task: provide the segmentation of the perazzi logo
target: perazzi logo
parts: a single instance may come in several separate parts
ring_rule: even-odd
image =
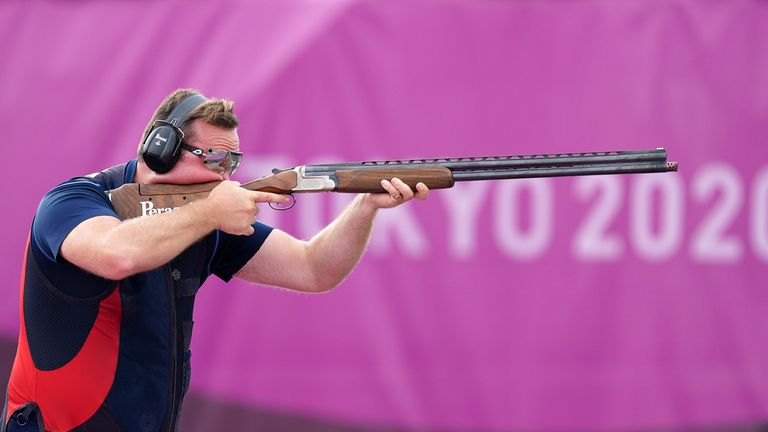
[[[160,214],[170,212],[179,208],[180,207],[158,208],[154,208],[153,202],[149,201],[141,201],[140,203],[142,211],[140,216],[147,216]]]
[[[167,142],[168,139],[163,137],[159,135],[158,134],[155,138],[155,142],[153,143],[157,146],[160,146],[162,142]]]

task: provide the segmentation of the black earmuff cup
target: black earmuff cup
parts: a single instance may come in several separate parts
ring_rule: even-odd
[[[145,142],[143,150],[143,158],[148,167],[152,170],[161,174],[170,171],[175,165],[180,154],[180,146],[172,144],[181,140],[184,136],[179,129],[170,125],[163,125],[152,130],[152,131]]]
[[[184,124],[190,112],[208,100],[200,94],[194,93],[182,100],[171,112],[165,120],[157,120],[144,142],[141,152],[142,158],[150,169],[160,174],[169,172],[175,165],[179,158],[184,135],[180,128]]]

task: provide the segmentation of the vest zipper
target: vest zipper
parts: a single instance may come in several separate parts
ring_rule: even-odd
[[[172,275],[172,271],[170,263],[166,266],[167,270],[166,276],[170,282],[169,299],[169,307],[172,351],[171,374],[172,378],[170,392],[170,409],[168,417],[168,431],[173,432],[175,427],[176,419],[176,403],[177,372],[178,367],[177,362],[177,340],[176,305],[175,294],[177,287]]]

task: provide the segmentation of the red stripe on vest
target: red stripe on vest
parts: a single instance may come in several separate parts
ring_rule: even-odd
[[[105,299],[100,302],[96,320],[82,348],[72,360],[60,368],[52,371],[42,371],[35,368],[28,346],[23,312],[21,316],[19,343],[9,382],[8,403],[8,420],[15,409],[27,402],[36,402],[42,411],[45,429],[53,432],[70,430],[82,424],[95,414],[104,401],[112,385],[115,375],[118,357],[121,315],[121,303],[118,287]],[[28,242],[22,272],[20,303],[20,311],[23,311],[24,288],[26,271],[26,256],[29,252],[29,240]]]

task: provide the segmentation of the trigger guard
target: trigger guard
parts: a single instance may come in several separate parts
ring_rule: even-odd
[[[274,210],[283,211],[291,209],[295,204],[296,200],[295,196],[291,193],[287,194],[291,199],[290,205],[286,207],[276,206],[272,202],[268,203],[270,207]]]

